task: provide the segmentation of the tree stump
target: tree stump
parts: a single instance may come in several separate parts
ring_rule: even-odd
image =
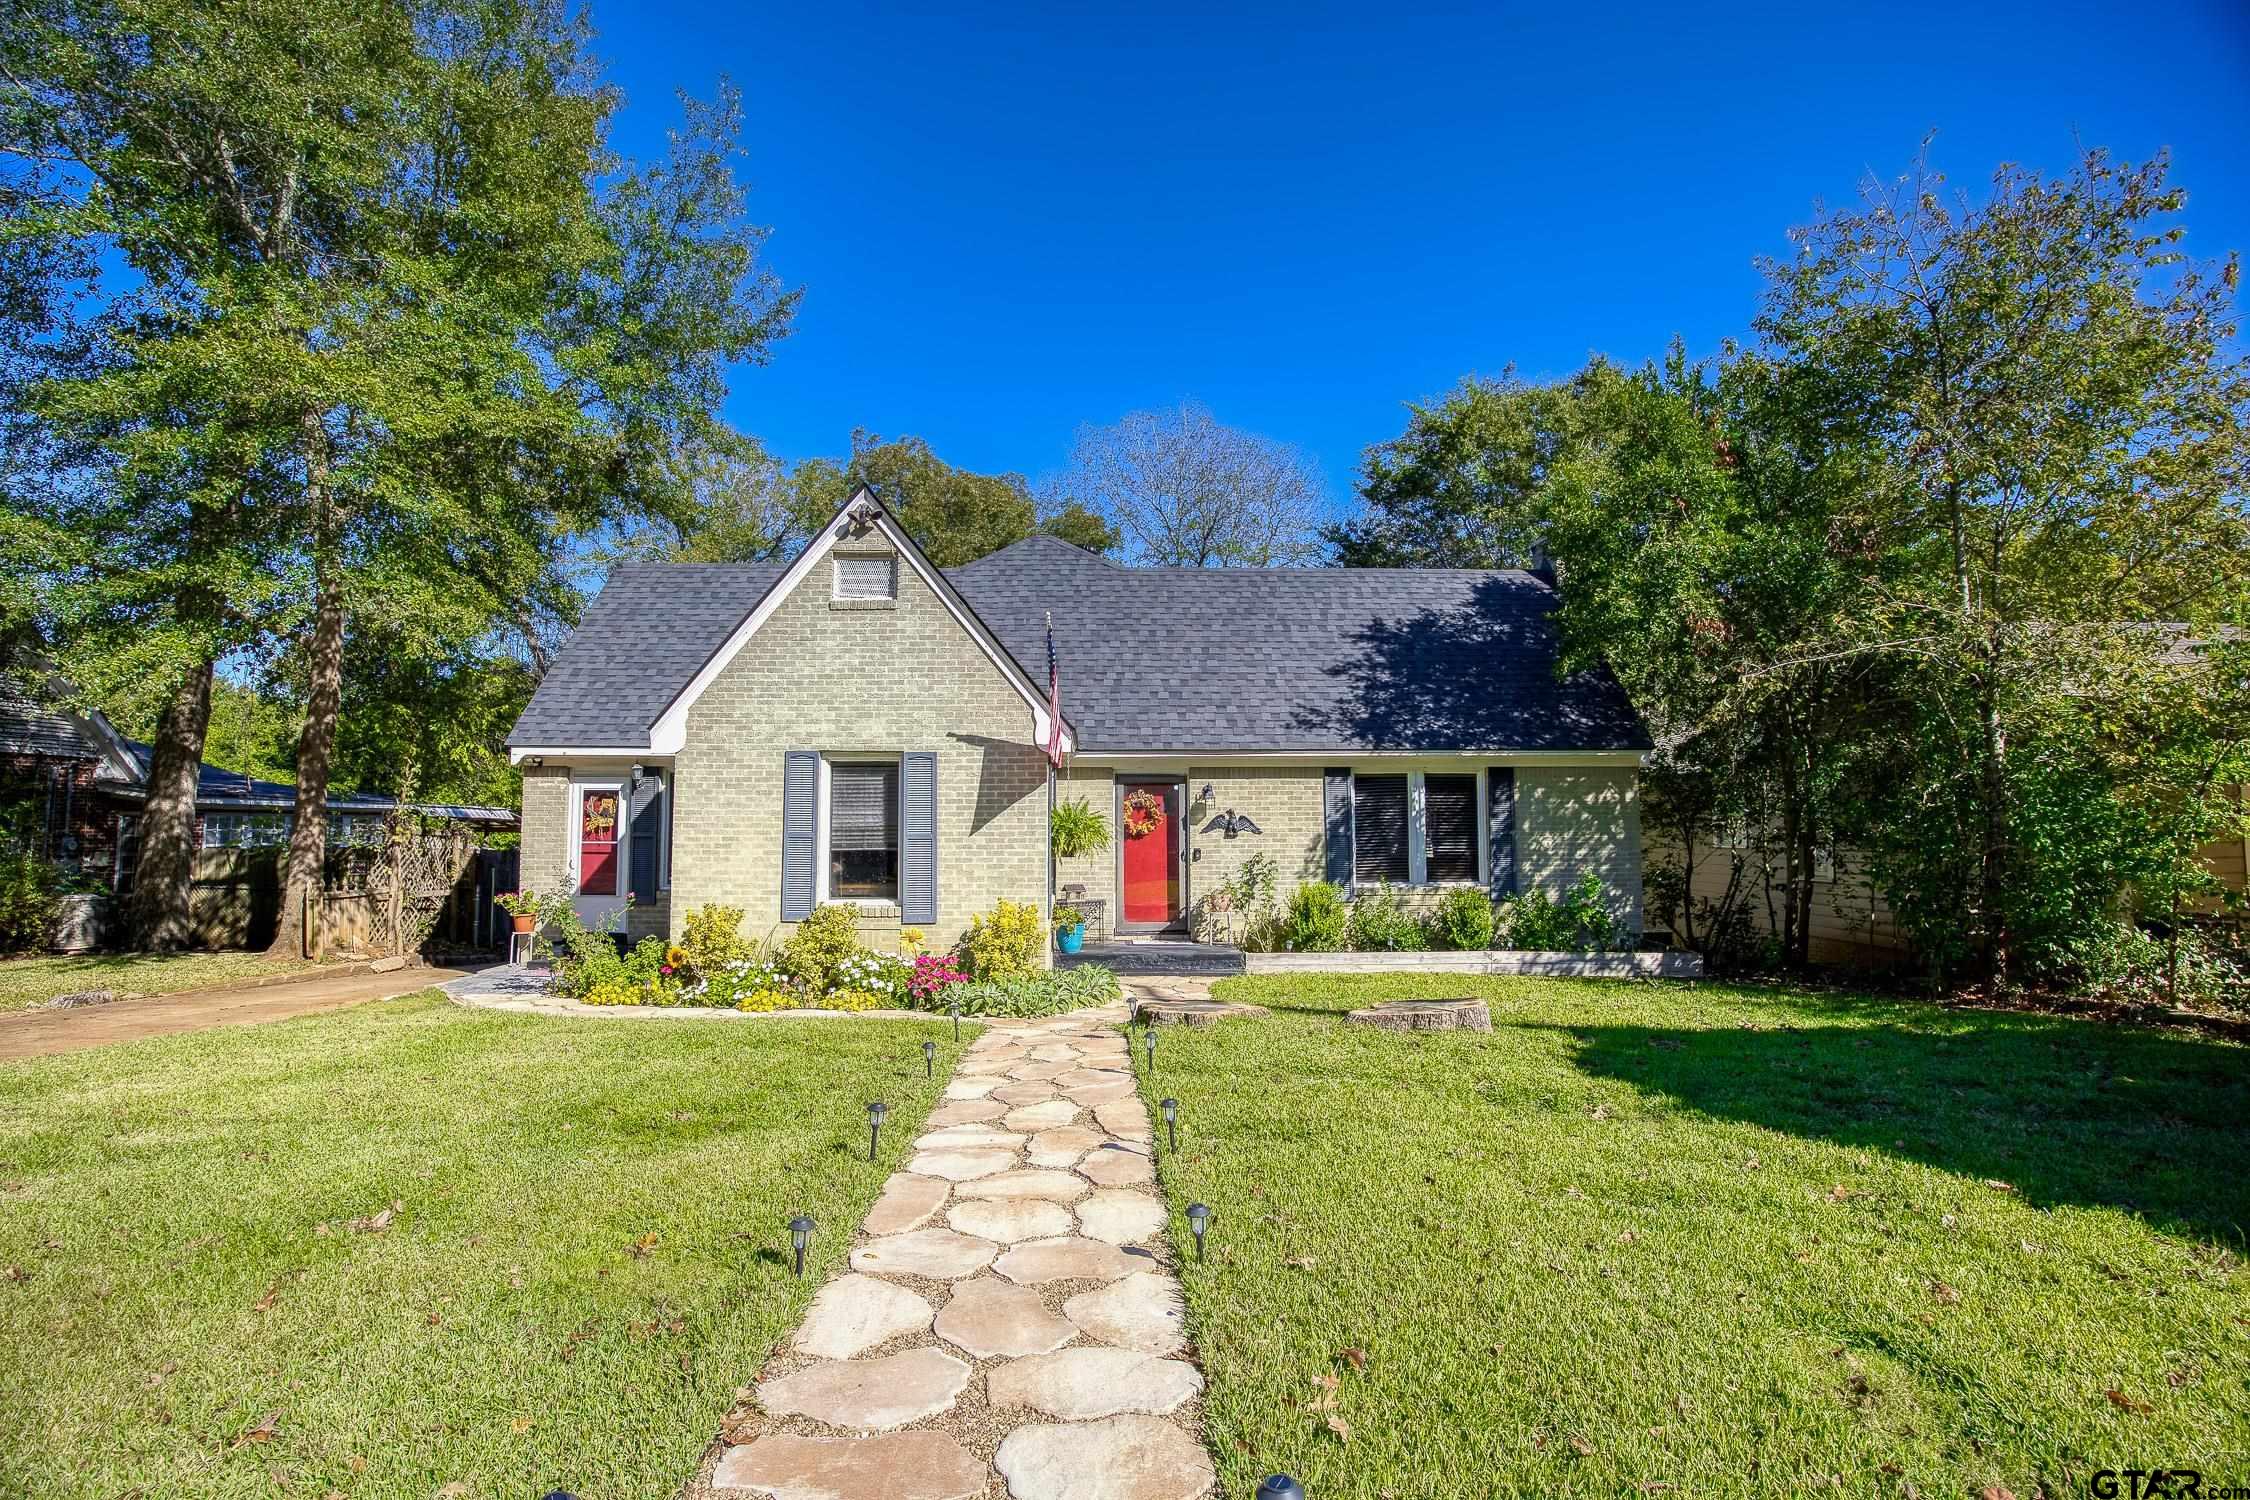
[[[1264,1007],[1194,998],[1146,998],[1135,1000],[1132,1013],[1134,1019],[1151,1025],[1170,1024],[1193,1026],[1210,1026],[1220,1019],[1262,1017],[1270,1014]]]
[[[1460,999],[1391,1002],[1348,1012],[1346,1022],[1397,1032],[1472,1031],[1489,1033],[1492,1029],[1487,1003],[1481,1000],[1464,998]]]

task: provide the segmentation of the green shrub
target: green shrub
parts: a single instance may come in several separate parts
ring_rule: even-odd
[[[973,980],[1002,980],[1032,977],[1040,972],[1040,964],[1048,939],[1037,905],[1001,899],[991,912],[975,916],[959,947]]]
[[[688,966],[699,976],[716,974],[735,962],[755,956],[755,945],[741,936],[740,925],[744,914],[742,908],[706,903],[690,912],[684,922],[680,945],[686,955]]]
[[[1428,925],[1432,946],[1453,950],[1482,950],[1491,947],[1494,928],[1494,914],[1492,902],[1483,890],[1464,889],[1448,890],[1430,916]]]
[[[669,1007],[687,1003],[685,988],[675,975],[666,973],[669,946],[664,939],[652,936],[644,939],[621,959],[616,959],[614,945],[607,945],[615,967],[601,964],[578,996],[589,1005],[641,1005]]]
[[[1294,952],[1333,952],[1345,949],[1349,927],[1349,912],[1339,887],[1322,880],[1301,885],[1293,892],[1280,928],[1280,948]]]
[[[1092,806],[1087,798],[1058,802],[1051,815],[1051,837],[1054,854],[1060,858],[1074,858],[1102,851],[1109,846],[1110,838],[1107,822]]]
[[[0,952],[12,953],[43,950],[48,945],[60,905],[62,876],[53,864],[24,852],[0,857]]]
[[[1522,950],[1567,951],[1600,951],[1620,946],[1623,937],[1610,909],[1607,890],[1596,873],[1587,870],[1558,903],[1537,887],[1504,903],[1496,917],[1497,939],[1506,948]]]
[[[781,960],[788,973],[814,995],[824,994],[836,985],[836,973],[845,961],[863,952],[858,939],[858,915],[855,907],[839,904],[820,905],[798,923],[790,937],[782,945]]]
[[[1047,1016],[1107,1003],[1117,999],[1120,991],[1115,974],[1102,966],[1089,964],[1028,977],[972,982],[944,988],[927,1008],[944,1011],[958,999],[962,1015],[1021,1017]]]
[[[1351,903],[1347,942],[1353,951],[1419,951],[1427,947],[1427,939],[1421,925],[1407,908],[1402,893],[1388,885],[1375,885]]]

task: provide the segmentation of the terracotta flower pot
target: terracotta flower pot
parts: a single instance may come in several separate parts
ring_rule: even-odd
[[[532,914],[519,914],[512,917],[513,930],[518,933],[529,933],[535,930],[536,917]]]

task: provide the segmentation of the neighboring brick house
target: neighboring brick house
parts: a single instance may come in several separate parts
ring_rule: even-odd
[[[1558,891],[1592,869],[1634,931],[1642,919],[1637,774],[1650,740],[1608,673],[1557,678],[1550,583],[1517,570],[1214,570],[1124,567],[1052,538],[1034,537],[948,573],[935,569],[875,500],[862,491],[789,565],[620,565],[556,659],[508,739],[523,776],[523,883],[535,891],[569,890],[583,917],[637,934],[677,934],[687,912],[709,902],[741,907],[753,936],[782,928],[827,900],[859,903],[868,939],[886,947],[905,924],[944,947],[1001,897],[1049,905],[1047,619],[1051,614],[1062,696],[1060,796],[1089,798],[1111,823],[1112,848],[1054,872],[1061,890],[1102,904],[1109,925],[1126,931],[1177,928],[1197,901],[1261,851],[1276,858],[1286,891],[1307,879],[1406,887],[1418,902],[1455,886]]]
[[[123,736],[99,712],[68,707],[70,688],[33,663],[0,672],[0,846],[24,849],[116,894],[129,891],[134,877],[151,747]],[[199,942],[212,947],[262,946],[273,933],[280,895],[278,863],[293,824],[294,786],[208,765],[198,767],[195,836],[199,849],[189,903]],[[378,843],[398,801],[379,794],[337,792],[328,799],[330,848]],[[490,832],[513,830],[516,816],[506,808],[415,804],[413,812]]]

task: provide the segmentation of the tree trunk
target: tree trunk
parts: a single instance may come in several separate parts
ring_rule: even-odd
[[[308,651],[309,683],[307,714],[299,741],[293,827],[284,867],[280,919],[269,953],[277,957],[322,957],[320,934],[306,932],[306,910],[321,892],[329,779],[340,708],[345,613],[340,562],[340,526],[330,486],[326,434],[314,413],[305,417],[302,444],[307,470],[307,492],[312,521],[316,613]]]
[[[155,951],[178,950],[194,943],[190,895],[199,840],[196,793],[210,713],[215,662],[207,657],[186,670],[160,717],[151,756],[145,804],[137,826],[138,847],[130,903],[130,926],[136,947]]]
[[[1988,982],[2002,988],[2009,982],[2011,940],[2004,908],[2004,891],[2007,878],[2006,738],[1999,717],[1997,697],[1998,652],[1996,641],[1978,685],[1980,784],[1982,826],[1979,900],[1982,910],[1984,972]]]

